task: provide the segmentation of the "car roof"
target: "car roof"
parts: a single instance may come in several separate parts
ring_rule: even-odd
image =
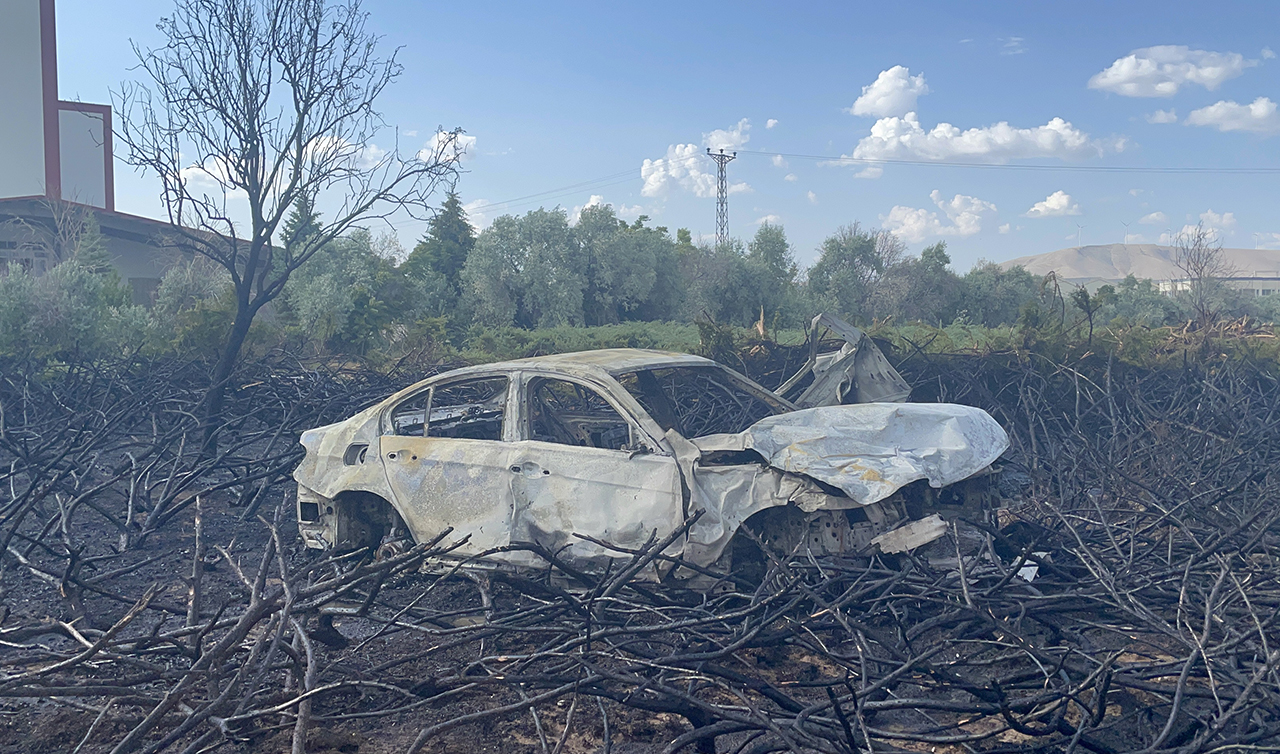
[[[509,367],[514,369],[534,367],[557,369],[569,369],[582,368],[599,369],[613,375],[634,371],[669,366],[699,366],[716,365],[714,361],[695,355],[658,350],[627,348],[612,348],[541,356],[509,361],[488,365],[492,367]]]

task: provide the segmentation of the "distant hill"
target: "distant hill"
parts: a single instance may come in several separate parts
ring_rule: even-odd
[[[1173,248],[1152,244],[1106,244],[1066,248],[1048,253],[1021,257],[1003,262],[1000,266],[1006,270],[1019,264],[1035,275],[1044,275],[1053,270],[1060,279],[1081,283],[1095,281],[1118,281],[1133,273],[1134,277],[1158,280],[1176,279],[1184,276],[1173,262]],[[1240,276],[1280,276],[1280,250],[1223,248],[1224,255]]]

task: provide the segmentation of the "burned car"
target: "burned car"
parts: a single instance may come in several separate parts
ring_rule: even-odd
[[[299,531],[308,548],[396,550],[452,529],[451,538],[465,540],[452,555],[479,559],[487,567],[538,566],[545,562],[519,543],[535,543],[582,568],[599,567],[656,537],[662,540],[697,514],[697,519],[665,552],[700,566],[726,566],[744,540],[786,553],[801,548],[816,555],[853,555],[908,550],[942,536],[948,517],[986,504],[988,468],[1007,447],[1007,436],[991,415],[963,405],[880,402],[801,407],[712,360],[685,354],[633,349],[609,349],[488,364],[449,371],[413,385],[344,421],[304,432],[305,457],[296,470]],[[804,397],[822,396],[825,379],[843,401],[873,389],[865,374],[889,383],[889,392],[905,399],[905,384],[886,362],[868,372],[869,338],[827,359],[812,358]],[[831,374],[855,375],[861,361],[864,386]],[[650,578],[666,576],[658,566]]]

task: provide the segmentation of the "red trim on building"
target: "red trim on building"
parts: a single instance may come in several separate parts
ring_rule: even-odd
[[[54,0],[40,0],[40,32],[44,138],[45,192],[48,197],[55,199],[61,198],[61,176],[57,66],[55,11]]]
[[[104,194],[105,210],[114,211],[114,185],[113,156],[112,109],[110,105],[105,105],[68,101],[58,101],[58,111],[67,110],[100,114],[103,122],[104,174],[105,187]]]

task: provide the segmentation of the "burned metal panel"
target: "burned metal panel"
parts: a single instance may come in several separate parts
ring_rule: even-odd
[[[785,398],[796,389],[807,375],[812,374],[814,379],[793,402],[803,408],[853,403],[904,402],[909,397],[911,388],[885,357],[869,336],[859,329],[830,314],[823,313],[813,319],[810,331],[810,354],[805,366],[778,388],[777,393]],[[828,328],[846,342],[839,351],[819,355],[817,351],[822,328]]]
[[[382,460],[397,509],[419,540],[432,537],[451,526],[458,538],[469,535],[470,541],[459,549],[459,554],[472,554],[510,543],[514,498],[510,487],[512,444],[501,441],[446,438],[387,436],[382,439]]]
[[[949,485],[979,473],[997,459],[1008,446],[1008,435],[988,413],[973,407],[951,404],[859,404],[808,409],[763,419],[741,434],[694,439],[701,450],[753,449],[777,469],[813,478],[839,488],[855,502],[865,505],[883,500],[910,482],[925,478],[933,488]]]
[[[578,447],[539,441],[516,442],[511,457],[510,482],[515,503],[511,540],[536,542],[572,562],[600,565],[621,555],[575,534],[585,535],[624,548],[639,548],[655,534],[660,540],[683,522],[680,481],[675,459],[666,455],[638,454],[633,456],[625,451]]]

